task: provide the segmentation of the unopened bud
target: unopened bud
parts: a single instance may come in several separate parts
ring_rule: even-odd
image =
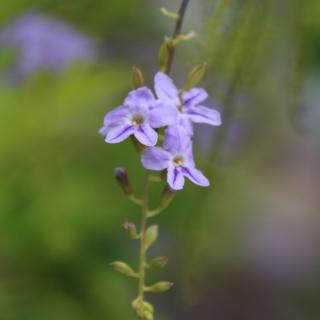
[[[147,229],[145,237],[145,244],[146,250],[157,240],[158,236],[158,226],[156,225],[152,225],[154,226],[151,226]]]
[[[126,232],[131,239],[138,239],[139,237],[138,233],[137,232],[136,226],[131,222],[125,222],[123,225],[123,227]]]
[[[134,277],[137,278],[138,276],[136,272],[134,272],[132,268],[125,263],[121,261],[115,261],[111,263],[110,262],[110,266],[116,271],[130,277]]]
[[[121,167],[117,167],[115,170],[115,177],[119,184],[122,189],[126,195],[132,195],[133,193],[133,189],[130,182],[126,169],[125,169]]]
[[[162,209],[167,207],[170,203],[174,197],[176,193],[177,192],[172,189],[171,189],[169,185],[167,184],[163,190],[163,191],[160,197],[159,204],[158,206]]]
[[[147,287],[146,286],[145,291],[150,292],[164,292],[169,290],[173,285],[173,283],[171,282],[165,281],[161,281],[149,287]]]
[[[168,62],[170,53],[170,40],[166,38],[165,38],[159,50],[158,57],[158,62],[160,71],[166,72]]]
[[[165,8],[163,6],[160,10],[162,14],[169,18],[176,20],[178,20],[180,16],[178,16],[180,15],[174,12],[169,11]]]
[[[192,68],[189,73],[188,72],[187,78],[183,86],[183,89],[186,90],[191,88],[197,86],[199,82],[203,79],[207,67],[207,63],[205,62],[200,64],[199,64]]]
[[[158,268],[162,268],[166,266],[168,262],[168,258],[164,256],[160,256],[162,257],[158,257],[150,261],[149,266],[152,267]]]
[[[142,71],[138,68],[134,66],[132,69],[132,84],[134,89],[137,89],[144,86],[144,79]]]
[[[139,318],[146,320],[153,320],[153,315],[154,309],[152,305],[148,302],[142,300],[141,297],[137,297],[132,303],[132,307]]]

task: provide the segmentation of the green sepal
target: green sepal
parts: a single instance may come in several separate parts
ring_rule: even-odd
[[[159,50],[158,55],[158,60],[159,70],[163,72],[166,72],[166,70],[169,58],[171,46],[171,43],[170,38],[165,37],[165,38]]]

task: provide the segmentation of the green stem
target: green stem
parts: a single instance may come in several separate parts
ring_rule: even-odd
[[[140,230],[141,237],[140,240],[140,248],[139,271],[139,286],[138,299],[139,297],[143,303],[144,297],[145,278],[146,258],[146,238],[147,218],[149,209],[148,207],[149,193],[149,189],[150,175],[149,171],[146,171],[145,175],[143,192],[142,203],[142,212]]]

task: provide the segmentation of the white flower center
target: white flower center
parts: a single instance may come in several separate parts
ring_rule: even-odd
[[[175,167],[179,167],[183,165],[185,161],[184,157],[180,155],[175,156],[172,160],[172,162]]]
[[[144,123],[145,119],[143,115],[139,114],[134,114],[131,119],[131,121],[132,125],[137,126],[138,126]]]

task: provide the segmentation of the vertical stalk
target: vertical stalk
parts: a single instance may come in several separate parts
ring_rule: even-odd
[[[149,193],[149,189],[150,175],[149,171],[146,171],[144,181],[143,193],[142,204],[142,212],[140,230],[141,235],[140,242],[140,248],[139,271],[139,288],[138,297],[140,297],[142,302],[144,299],[145,276],[146,258],[146,248],[145,243],[146,237],[147,217],[149,208],[148,207]]]
[[[181,34],[183,22],[186,10],[189,3],[189,0],[182,0],[182,2],[180,6],[178,14],[179,16],[176,22],[175,28],[172,37],[173,40]],[[169,51],[169,56],[167,64],[166,73],[169,74],[171,70],[173,60],[175,53],[175,46],[170,46]]]

